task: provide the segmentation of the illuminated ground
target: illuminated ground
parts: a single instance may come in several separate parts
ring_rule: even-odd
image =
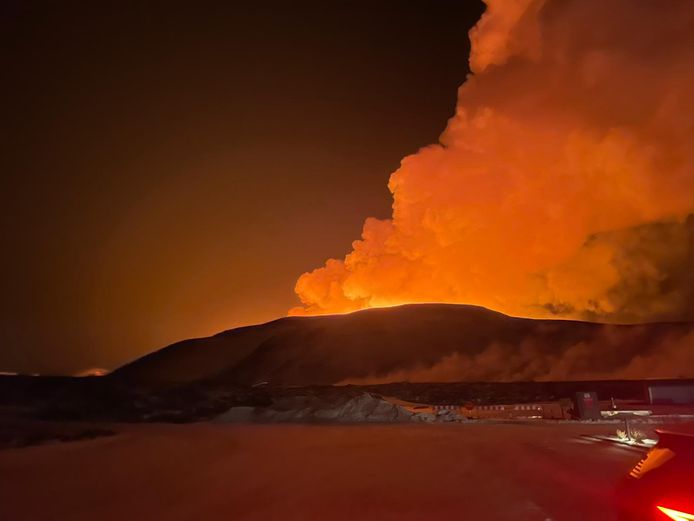
[[[635,450],[581,440],[579,435],[613,432],[614,426],[578,424],[544,425],[385,425],[365,426],[251,425],[196,424],[192,425],[125,425],[118,436],[93,440],[0,451],[0,518],[15,520],[220,520],[436,520],[440,519],[608,521],[612,519],[610,494],[613,484],[641,457]]]

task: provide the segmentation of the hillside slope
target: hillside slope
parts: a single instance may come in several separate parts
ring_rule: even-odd
[[[606,325],[583,322],[514,318],[479,307],[442,304],[418,304],[390,308],[374,309],[343,315],[283,318],[264,324],[233,329],[210,337],[179,342],[134,361],[113,372],[110,377],[145,384],[182,383],[213,379],[239,384],[252,384],[263,380],[282,385],[333,384],[343,382],[370,383],[407,380],[414,381],[497,381],[543,379],[694,376],[682,373],[694,352],[689,342],[694,326],[686,323],[671,323],[636,325]],[[659,363],[667,358],[669,366]],[[667,357],[658,354],[667,351]]]

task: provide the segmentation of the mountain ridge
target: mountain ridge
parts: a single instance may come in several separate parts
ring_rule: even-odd
[[[347,314],[279,318],[269,322],[226,330],[211,336],[180,341],[148,354],[115,370],[110,378],[153,384],[182,383],[214,379],[246,386],[264,380],[280,385],[324,385],[354,381],[365,383],[396,381],[396,377],[419,382],[428,370],[435,381],[456,381],[456,370],[461,381],[474,377],[502,381],[520,378],[543,379],[558,375],[556,367],[563,367],[561,377],[617,376],[635,360],[657,356],[657,350],[664,346],[669,349],[680,341],[687,343],[694,324],[686,322],[672,322],[641,324],[607,324],[557,319],[533,319],[514,317],[476,306],[452,304],[410,304],[394,307],[369,309]]]

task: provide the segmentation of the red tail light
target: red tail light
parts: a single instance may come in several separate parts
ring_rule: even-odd
[[[694,514],[679,511],[661,506],[657,506],[657,509],[664,514],[670,519],[674,521],[694,521]]]

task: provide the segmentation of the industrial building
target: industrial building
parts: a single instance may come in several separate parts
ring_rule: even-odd
[[[669,404],[677,405],[682,404],[694,404],[694,382],[689,381],[683,382],[671,381],[667,382],[648,383],[646,387],[647,395],[649,403],[662,405]]]

